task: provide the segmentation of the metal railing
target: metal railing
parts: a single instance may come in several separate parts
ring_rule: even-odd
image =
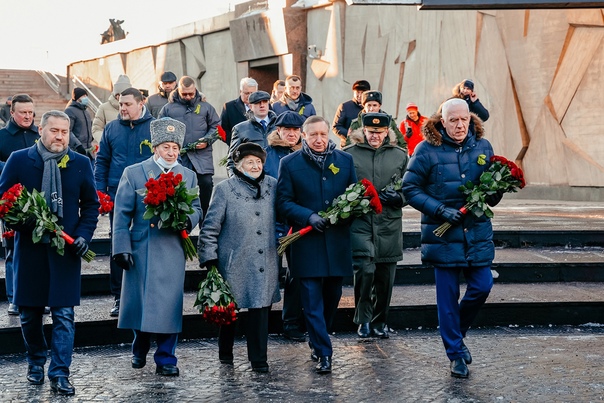
[[[61,92],[61,80],[53,73],[40,70],[36,70],[36,71],[45,81],[57,94],[62,95]]]
[[[78,76],[74,75],[72,79],[73,84],[84,89],[88,92],[88,96],[90,100],[88,106],[92,111],[95,115],[102,102],[91,90]]]

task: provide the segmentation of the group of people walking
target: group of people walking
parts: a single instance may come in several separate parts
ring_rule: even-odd
[[[472,358],[463,338],[492,287],[490,267],[494,254],[490,219],[461,214],[464,196],[456,190],[461,183],[477,180],[488,166],[479,162],[494,155],[479,117],[470,111],[479,102],[468,79],[460,96],[448,99],[431,119],[424,119],[415,104],[407,105],[408,118],[399,125],[381,109],[382,95],[362,79],[353,85],[353,100],[341,104],[332,123],[317,115],[310,96],[302,92],[301,78],[293,75],[275,83],[273,94],[258,89],[255,79],[242,78],[239,98],[225,104],[220,117],[196,87],[195,79],[166,72],[161,77],[158,94],[145,100],[139,90],[129,86],[111,94],[109,102],[119,104],[119,113],[113,120],[105,119],[98,149],[84,157],[69,147],[76,117],[54,110],[43,115],[39,130],[33,123],[33,100],[24,94],[13,96],[9,125],[0,131],[0,159],[7,161],[0,179],[0,193],[20,182],[29,189],[43,190],[63,226],[78,241],[60,257],[49,243],[31,243],[32,223],[15,228],[11,297],[21,321],[28,360],[27,380],[33,384],[43,384],[47,345],[41,329],[44,307],[49,307],[53,320],[51,363],[47,374],[53,390],[66,396],[76,392],[69,379],[74,330],[73,306],[79,304],[80,257],[86,252],[98,219],[97,190],[108,194],[116,205],[110,216],[112,242],[111,290],[116,302],[110,314],[118,317],[118,328],[133,329],[132,368],[145,368],[153,337],[157,344],[154,359],[157,375],[179,376],[176,352],[178,334],[181,330],[185,265],[180,232],[158,226],[159,216],[146,220],[144,196],[140,193],[148,180],[170,172],[180,176],[188,189],[198,191],[182,229],[189,232],[199,224],[198,252],[200,268],[217,267],[231,288],[239,307],[248,311],[246,339],[252,371],[269,372],[268,321],[272,304],[280,301],[279,282],[284,284],[283,335],[295,341],[308,341],[317,374],[331,373],[333,350],[329,334],[342,293],[343,280],[351,275],[354,279],[355,321],[359,337],[389,338],[388,313],[397,264],[402,258],[402,207],[408,204],[422,212],[422,261],[435,267],[440,329],[453,377],[467,377]],[[362,179],[370,180],[378,191],[383,212],[345,220],[333,225],[321,215],[349,186]],[[222,122],[230,146],[227,158],[228,179],[213,186],[212,142],[207,140]],[[223,365],[232,365],[236,323],[220,326],[218,358]],[[287,248],[285,261],[277,255],[277,238],[310,225],[313,230]],[[446,221],[454,226],[442,237],[433,236],[432,229]],[[459,274],[462,270],[469,286],[459,303]],[[74,90],[73,108],[85,96]],[[493,206],[502,199],[499,193],[487,201]],[[331,132],[339,137],[340,145],[330,139]],[[116,85],[125,85],[127,79],[121,76]]]

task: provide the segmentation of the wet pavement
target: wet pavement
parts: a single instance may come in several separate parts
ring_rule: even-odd
[[[25,379],[27,365],[23,355],[0,356],[0,399],[4,402],[306,402],[593,402],[604,400],[604,370],[603,363],[604,328],[597,326],[522,328],[513,327],[471,330],[466,340],[474,358],[468,379],[450,378],[448,364],[437,330],[399,331],[388,340],[366,339],[362,341],[349,332],[332,335],[334,346],[334,369],[331,375],[315,374],[306,343],[294,343],[272,335],[269,339],[269,374],[253,373],[246,359],[245,340],[236,341],[234,366],[219,364],[216,339],[182,341],[177,348],[181,375],[175,379],[154,375],[155,367],[149,354],[146,368],[136,370],[130,367],[129,345],[77,349],[73,359],[71,380],[76,388],[76,395],[69,398],[59,397],[50,391],[48,379],[42,386],[29,385]]]

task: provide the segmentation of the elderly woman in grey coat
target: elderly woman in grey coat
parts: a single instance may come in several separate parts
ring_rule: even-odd
[[[144,189],[149,178],[157,178],[163,173],[180,174],[188,189],[196,188],[197,182],[195,173],[179,164],[177,159],[184,140],[185,124],[170,118],[151,121],[151,141],[154,148],[154,155],[145,161],[129,166],[124,170],[116,193],[112,245],[114,262],[124,270],[118,328],[134,329],[132,368],[141,368],[145,366],[152,335],[156,337],[157,349],[154,355],[157,374],[165,376],[179,376],[175,351],[178,333],[182,330],[183,291],[185,274],[185,259],[180,232],[158,226],[158,216],[148,220],[143,218],[146,208],[142,197],[136,190]],[[190,232],[193,223],[197,223],[201,216],[201,207],[198,197],[192,202],[193,212],[188,215],[187,225]]]
[[[243,143],[232,153],[235,164],[234,175],[215,187],[209,209],[200,233],[198,249],[201,266],[209,267],[216,266],[232,289],[238,308],[248,308],[248,317],[246,333],[249,360],[255,372],[268,372],[269,368],[267,361],[268,321],[271,305],[280,300],[278,281],[278,258],[274,236],[276,221],[275,205],[276,193],[276,179],[264,174],[263,166],[266,156],[265,151],[256,143]],[[233,364],[233,349],[235,333],[235,324],[221,326],[219,333],[219,359],[222,364]]]

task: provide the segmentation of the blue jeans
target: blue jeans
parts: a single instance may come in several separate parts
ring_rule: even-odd
[[[53,379],[57,377],[68,377],[71,363],[74,343],[75,326],[74,317],[74,307],[51,307],[52,323],[51,358],[50,364],[48,370],[48,378]],[[43,317],[44,307],[23,307],[19,307],[22,332],[27,353],[27,358],[28,364],[33,365],[44,366],[47,358],[47,354],[48,346],[43,331]]]
[[[493,285],[493,279],[490,266],[482,267],[448,268],[435,268],[436,293],[438,317],[441,336],[449,359],[453,360],[462,356],[462,343],[467,331],[477,315],[479,310],[485,302]],[[460,291],[460,283],[459,276],[462,269],[467,285],[466,292],[459,303]]]
[[[177,358],[175,355],[175,350],[178,338],[178,333],[170,334],[164,334],[158,333],[156,334],[157,349],[154,355],[155,362],[158,366],[171,365],[177,365]],[[134,334],[134,338],[132,346],[132,351],[134,356],[145,360],[150,349],[151,343],[151,337],[154,333],[143,332],[139,330],[133,330]]]
[[[14,250],[6,248],[5,269],[5,282],[7,299],[9,303],[13,303],[14,278],[13,259],[13,254]]]

